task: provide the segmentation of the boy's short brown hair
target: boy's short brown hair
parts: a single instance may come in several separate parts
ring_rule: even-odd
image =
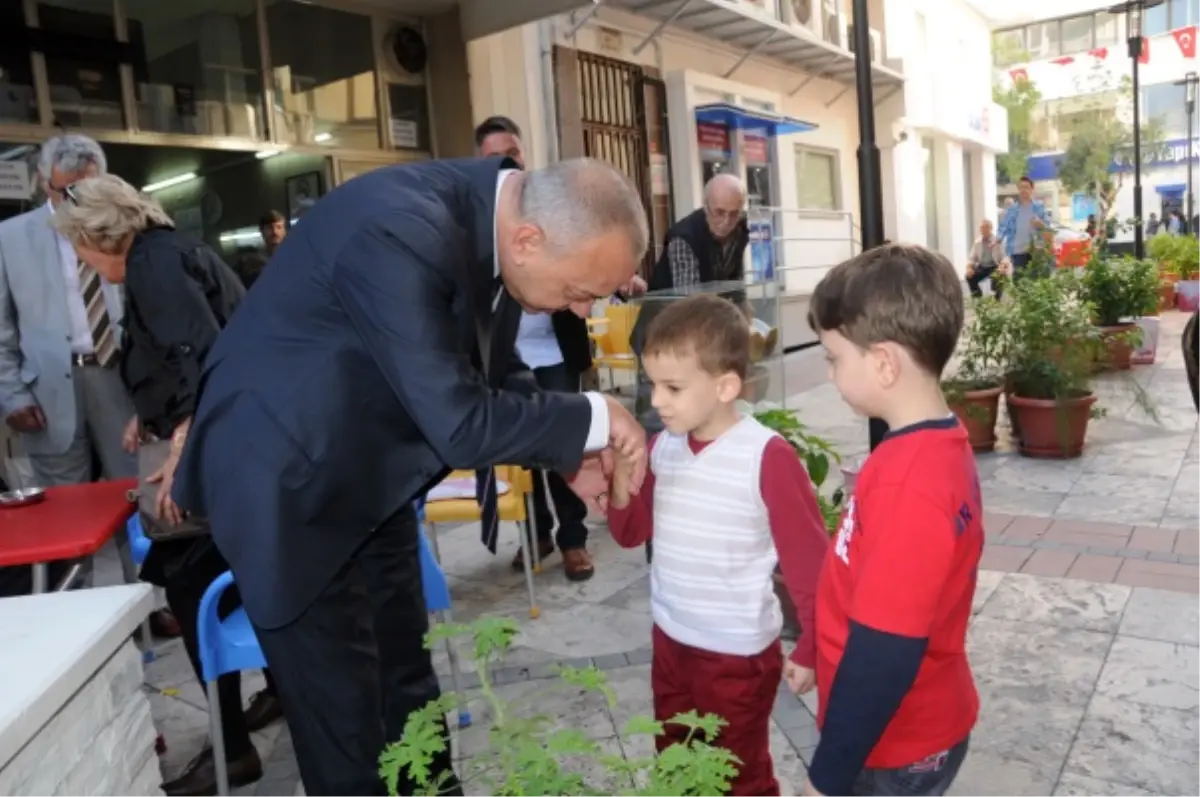
[[[834,267],[819,283],[811,299],[808,318],[813,331],[836,331],[861,348],[884,342],[894,342],[904,347],[922,367],[935,376],[940,376],[956,347],[964,322],[963,290],[956,270],[944,256],[919,245],[889,244],[869,250]]]
[[[665,353],[681,356],[695,355],[702,370],[715,377],[733,372],[744,381],[749,367],[750,351],[749,324],[744,314],[729,300],[710,294],[698,294],[671,303],[656,316],[649,325],[641,357]]]

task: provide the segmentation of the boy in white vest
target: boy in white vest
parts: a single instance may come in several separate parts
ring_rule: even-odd
[[[984,539],[980,490],[975,460],[964,429],[948,408],[939,382],[957,344],[964,319],[963,294],[955,268],[943,257],[922,247],[895,245],[874,248],[832,269],[818,285],[810,302],[809,321],[827,352],[831,378],[843,398],[860,414],[885,420],[890,430],[863,465],[821,575],[817,606],[820,629],[816,665],[821,737],[810,767],[808,794],[942,795],[961,768],[980,703],[964,646]]]
[[[652,402],[666,428],[651,441],[648,472],[640,492],[630,496],[628,465],[617,462],[607,516],[614,539],[625,548],[643,545],[653,537],[654,553],[651,569],[651,605],[654,622],[651,679],[655,718],[668,725],[658,740],[659,751],[682,738],[683,729],[668,722],[679,713],[717,714],[727,722],[715,740],[739,758],[739,773],[730,785],[732,795],[779,795],[769,747],[770,714],[785,666],[790,683],[807,692],[815,681],[814,595],[828,540],[812,484],[797,454],[782,437],[736,409],[749,364],[750,331],[744,316],[729,300],[700,294],[670,305],[649,325],[642,354],[643,367],[653,385]],[[786,666],[780,640],[782,613],[772,577],[779,564],[803,632]]]

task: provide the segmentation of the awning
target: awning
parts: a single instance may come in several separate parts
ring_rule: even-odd
[[[817,129],[818,125],[801,120],[769,112],[745,108],[723,103],[716,103],[698,106],[694,111],[697,122],[719,124],[731,130],[741,130],[764,131],[769,137],[805,132]]]
[[[1186,184],[1182,183],[1172,184],[1154,186],[1156,192],[1162,195],[1170,197],[1181,197],[1186,190]]]
[[[753,54],[771,58],[803,71],[808,74],[840,83],[848,89],[853,88],[855,79],[855,55],[848,50],[820,38],[806,28],[785,23],[764,11],[758,11],[746,3],[733,0],[597,0],[597,5],[619,8],[656,20],[659,24],[647,38],[647,42],[656,37],[670,24],[724,43],[742,51],[744,56],[724,76],[729,79]],[[880,63],[872,64],[873,86],[894,91],[902,87],[905,78],[902,74]],[[876,96],[877,104],[883,100],[884,96]]]
[[[459,0],[461,28],[464,40],[470,41],[514,27],[556,15],[596,6],[602,0]]]

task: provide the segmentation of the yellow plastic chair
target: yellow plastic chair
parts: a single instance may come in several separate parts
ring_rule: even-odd
[[[540,561],[536,560],[536,544],[528,544],[537,537],[533,532],[533,513],[532,504],[533,474],[528,470],[513,465],[500,465],[496,467],[496,481],[508,484],[508,491],[498,496],[498,521],[516,523],[521,533],[521,547],[530,607],[529,612],[531,618],[539,617],[541,609],[537,606],[533,575],[540,571]],[[426,525],[435,557],[441,562],[436,529],[437,524],[477,522],[481,519],[481,510],[477,500],[471,498],[427,501],[424,508]],[[447,475],[447,479],[475,479],[475,472],[459,470]]]
[[[610,304],[606,308],[604,317],[587,319],[589,337],[595,342],[597,355],[593,360],[593,366],[597,371],[604,370],[608,371],[610,387],[615,390],[614,370],[637,371],[637,360],[631,346],[631,334],[637,319],[640,307],[627,304]]]

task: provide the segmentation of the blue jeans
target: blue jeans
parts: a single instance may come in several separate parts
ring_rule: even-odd
[[[953,782],[961,767],[967,753],[969,738],[948,749],[932,755],[909,766],[891,769],[864,769],[855,781],[852,791],[852,795],[891,795],[908,796],[943,795]]]

